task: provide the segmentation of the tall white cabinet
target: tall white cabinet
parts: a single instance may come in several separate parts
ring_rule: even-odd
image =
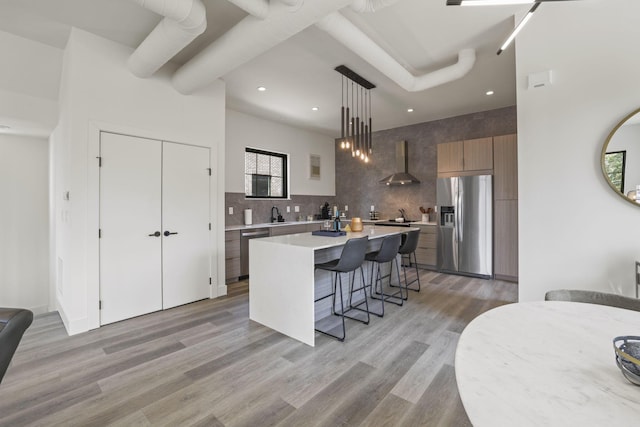
[[[210,170],[209,160],[209,148],[112,133],[102,132],[100,138],[100,321],[102,325],[206,298],[210,295],[209,235],[210,220],[209,203]]]

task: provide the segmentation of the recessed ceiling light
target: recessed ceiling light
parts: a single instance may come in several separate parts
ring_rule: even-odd
[[[314,111],[318,111],[320,109],[317,107],[312,107],[313,112]]]
[[[407,111],[408,112],[410,113],[414,111],[414,109],[412,108],[408,108]]]
[[[259,86],[257,89],[257,90],[262,92],[266,91],[266,87],[263,86]]]
[[[486,96],[487,95],[489,96],[494,94],[494,91],[490,90],[486,92]]]

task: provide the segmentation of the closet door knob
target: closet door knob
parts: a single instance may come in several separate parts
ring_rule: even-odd
[[[164,231],[164,236],[166,236],[178,234],[177,232]]]
[[[148,235],[148,236],[153,237],[160,237],[161,235],[160,231],[156,231],[153,233]]]

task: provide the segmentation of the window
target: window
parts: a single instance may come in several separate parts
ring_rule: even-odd
[[[606,152],[604,160],[606,172],[610,182],[616,189],[622,193],[624,193],[624,181],[626,157],[626,151],[618,151],[614,152]]]
[[[247,198],[288,198],[287,172],[288,168],[287,161],[288,159],[286,154],[269,152],[250,148],[245,148],[245,194]]]

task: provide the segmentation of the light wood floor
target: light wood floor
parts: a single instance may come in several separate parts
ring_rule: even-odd
[[[68,338],[57,313],[38,316],[26,334],[0,387],[0,425],[85,426],[120,425],[220,426],[470,426],[458,395],[453,368],[455,348],[460,333],[469,321],[486,310],[517,300],[517,284],[440,274],[422,270],[423,291],[411,294],[404,307],[388,306],[385,318],[373,318],[369,326],[351,321],[347,323],[347,341],[342,343],[319,334],[314,349],[249,320],[247,284],[231,285],[228,297],[203,301],[121,322]]]

